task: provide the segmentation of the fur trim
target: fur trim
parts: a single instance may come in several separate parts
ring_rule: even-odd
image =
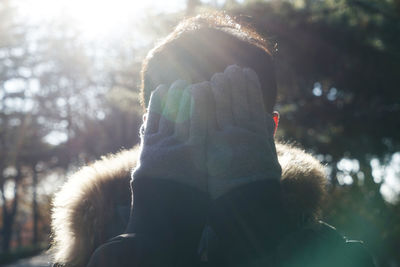
[[[68,181],[56,195],[53,207],[52,220],[53,242],[52,248],[55,262],[63,266],[85,266],[90,256],[97,247],[112,237],[122,233],[125,229],[121,226],[111,233],[107,230],[114,224],[121,224],[121,221],[117,218],[115,208],[118,204],[125,205],[130,205],[130,191],[129,187],[130,173],[135,164],[138,152],[137,148],[104,158],[82,169],[70,177]],[[282,170],[282,184],[287,211],[293,221],[300,223],[305,218],[314,218],[318,211],[325,193],[325,176],[323,166],[313,157],[302,150],[286,144],[276,144],[278,157]]]
[[[90,165],[83,168],[71,176],[56,195],[53,201],[52,214],[52,240],[51,253],[54,257],[54,261],[61,266],[85,266],[94,250],[114,235],[121,233],[109,233],[107,227],[114,222],[115,214],[114,207],[120,204],[130,203],[130,187],[129,183],[130,171],[135,165],[137,153],[137,148],[131,150],[123,151],[114,155],[104,157]]]
[[[320,162],[311,155],[302,150],[291,145],[278,143],[276,146],[278,157],[282,170],[281,182],[286,209],[291,220],[297,224],[303,224],[311,220],[317,219],[324,198],[326,193],[326,183],[327,181],[324,166],[322,166]]]

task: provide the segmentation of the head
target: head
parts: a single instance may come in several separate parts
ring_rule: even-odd
[[[143,63],[141,76],[142,80],[141,91],[142,105],[147,108],[151,92],[160,84],[169,85],[176,80],[183,79],[191,83],[196,83],[209,80],[215,72],[223,72],[228,65],[236,64],[242,67],[252,68],[258,74],[262,88],[266,112],[272,112],[276,99],[276,85],[272,54],[269,49],[267,41],[260,36],[255,30],[246,25],[242,25],[224,13],[212,13],[183,20],[170,34],[150,51]]]

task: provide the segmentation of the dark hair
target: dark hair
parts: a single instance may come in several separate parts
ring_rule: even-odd
[[[276,81],[272,55],[268,47],[268,42],[253,29],[247,25],[241,24],[226,14],[218,12],[205,14],[184,20],[164,39],[149,52],[142,65],[141,78],[141,100],[143,107],[147,106],[151,92],[160,84],[170,85],[174,80],[183,79],[191,83],[195,83],[209,80],[215,72],[223,72],[228,65],[236,64],[242,67],[249,67],[256,71],[260,79],[267,111],[272,112],[276,99]]]

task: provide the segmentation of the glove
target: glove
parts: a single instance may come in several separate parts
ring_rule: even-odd
[[[160,86],[152,93],[150,101],[147,121],[142,130],[141,143],[141,149],[139,163],[133,173],[132,177],[134,181],[143,177],[168,180],[190,186],[204,192],[207,190],[207,171],[205,163],[206,152],[207,116],[206,110],[207,100],[206,92],[202,90],[197,90],[202,84],[196,84],[188,87],[186,81],[178,80],[172,84],[169,89],[163,85]]]
[[[163,261],[165,266],[194,266],[192,260],[197,258],[197,247],[206,218],[207,196],[207,171],[205,161],[206,153],[207,115],[206,111],[207,99],[204,91],[197,90],[200,84],[189,86],[183,81],[175,81],[169,89],[163,85],[159,86],[151,95],[147,119],[141,131],[141,147],[139,163],[132,174],[131,187],[133,198],[131,214],[128,225],[127,232],[142,236],[146,244],[155,244],[149,247],[161,253],[154,253]]]
[[[259,80],[255,72],[248,68],[242,69],[235,65],[227,67],[224,73],[216,73],[211,80],[211,88],[215,103],[215,114],[208,117],[214,118],[214,123],[210,123],[207,150],[208,190],[212,199],[216,199],[237,187],[257,181],[269,179],[274,180],[279,180],[281,175],[281,169],[278,161],[273,137],[274,125],[272,117],[266,114]]]
[[[207,148],[208,188],[212,201],[210,206],[209,221],[210,226],[216,234],[219,250],[210,255],[210,260],[218,262],[220,266],[271,266],[271,252],[281,238],[284,227],[280,180],[281,168],[278,162],[273,136],[274,128],[273,119],[265,112],[260,84],[255,72],[248,68],[242,69],[237,66],[228,66],[224,72],[215,74],[211,80],[211,89],[215,103],[215,110],[209,109],[210,118]]]

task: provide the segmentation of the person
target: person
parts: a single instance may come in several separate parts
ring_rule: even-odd
[[[324,195],[325,177],[323,168],[318,161],[298,148],[282,144],[275,145],[274,135],[277,125],[276,115],[272,113],[276,98],[276,84],[274,76],[273,58],[266,41],[250,27],[239,23],[225,14],[214,13],[185,20],[149,53],[143,64],[142,77],[142,104],[148,109],[141,130],[141,143],[139,148],[99,161],[74,175],[56,197],[53,216],[54,244],[57,264],[72,266],[237,266],[373,266],[373,261],[361,242],[346,240],[332,227],[318,220],[319,208]],[[68,203],[65,196],[78,189],[77,197]],[[128,203],[130,208],[129,215],[120,208]],[[132,179],[128,179],[130,167],[134,167]],[[129,202],[129,183],[132,195]],[[133,162],[137,153],[137,164]]]

